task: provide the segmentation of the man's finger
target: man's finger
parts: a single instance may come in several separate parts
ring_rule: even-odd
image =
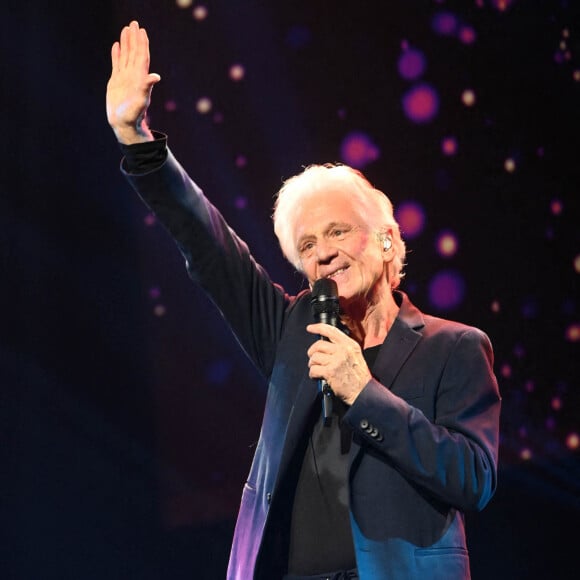
[[[141,28],[138,32],[137,38],[137,42],[136,59],[139,65],[144,67],[147,71],[149,67],[149,48],[148,37],[145,29]]]
[[[138,55],[139,51],[139,27],[137,21],[131,21],[129,28],[129,33],[128,37],[129,41],[128,65],[134,65]]]
[[[119,62],[120,68],[124,68],[128,65],[129,45],[129,27],[125,26],[121,31],[120,40],[120,57]]]
[[[314,343],[310,347],[307,352],[307,356],[312,357],[316,353],[323,353],[327,355],[335,352],[336,348],[332,342],[319,340]]]
[[[117,72],[119,67],[120,46],[118,41],[117,41],[112,45],[111,52],[111,58],[112,70],[113,72]]]
[[[160,75],[156,73],[150,73],[148,76],[148,82],[151,87],[159,82],[161,79]]]
[[[318,334],[327,338],[334,341],[339,340],[341,336],[345,337],[346,335],[336,327],[323,323],[317,323],[313,324],[307,325],[306,329],[308,333],[314,334]]]

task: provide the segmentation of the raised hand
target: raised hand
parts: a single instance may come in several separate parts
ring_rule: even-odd
[[[108,120],[119,142],[129,144],[153,140],[153,136],[146,123],[146,114],[151,98],[152,87],[161,80],[158,74],[149,72],[150,57],[148,36],[144,28],[140,28],[136,21],[132,21],[129,26],[124,27],[120,36],[120,41],[114,43],[111,50],[112,68],[112,73],[107,85],[106,106]]]

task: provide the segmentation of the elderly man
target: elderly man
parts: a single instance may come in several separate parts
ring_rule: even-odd
[[[228,570],[229,579],[362,578],[366,580],[463,579],[470,577],[463,511],[482,509],[492,497],[496,486],[500,398],[492,367],[493,357],[488,337],[478,329],[422,314],[398,288],[406,252],[388,197],[371,186],[359,172],[342,165],[311,166],[284,183],[275,203],[274,225],[283,253],[308,281],[310,289],[289,297],[253,259],[248,249],[167,149],[165,135],[151,132],[145,121],[153,87],[161,78],[150,72],[147,32],[132,21],[112,48],[112,72],[107,91],[107,115],[124,154],[122,168],[128,180],[173,236],[187,261],[189,272],[223,314],[249,357],[269,382],[261,435],[241,501]],[[336,303],[336,320],[330,325],[312,314],[318,300]],[[333,405],[320,406],[327,396]]]

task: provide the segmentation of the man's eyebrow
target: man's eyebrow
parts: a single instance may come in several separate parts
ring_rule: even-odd
[[[350,222],[346,222],[342,221],[343,222],[331,222],[327,227],[325,231],[326,232],[336,227],[352,227],[354,226]]]
[[[346,230],[351,230],[355,228],[356,227],[354,223],[342,221],[340,222],[332,222],[326,227],[324,231],[324,235],[328,235],[332,230],[336,228]]]
[[[354,224],[348,222],[340,221],[342,222],[334,221],[327,224],[323,231],[323,234],[326,235],[333,229],[337,227],[344,228],[355,228]],[[298,245],[302,242],[307,239],[315,239],[317,235],[308,233],[302,235],[297,241]]]

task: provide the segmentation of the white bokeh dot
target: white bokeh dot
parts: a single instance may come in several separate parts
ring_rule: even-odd
[[[201,114],[206,114],[210,112],[212,108],[212,100],[207,97],[203,97],[199,99],[198,100],[196,104],[196,110]]]

